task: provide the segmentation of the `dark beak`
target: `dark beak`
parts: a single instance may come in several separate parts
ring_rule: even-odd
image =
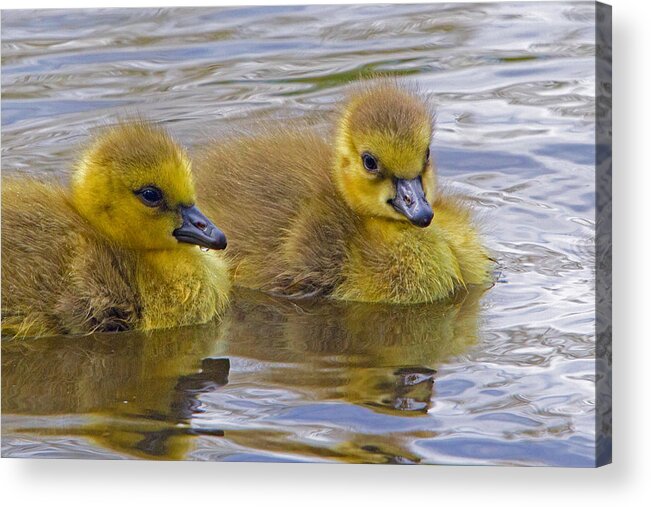
[[[413,179],[395,179],[396,193],[395,198],[389,201],[396,211],[406,216],[411,223],[419,227],[427,227],[431,222],[433,218],[433,211],[429,203],[426,198],[422,183],[421,176]]]
[[[182,226],[174,230],[173,234],[179,242],[187,243],[210,249],[224,249],[227,245],[226,235],[212,223],[195,205],[187,207],[183,206],[179,207],[183,222]]]

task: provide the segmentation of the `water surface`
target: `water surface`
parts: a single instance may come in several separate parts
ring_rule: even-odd
[[[242,291],[222,323],[143,336],[137,333],[49,338],[2,344],[2,456],[36,457],[137,458],[398,463],[448,463],[592,466],[595,452],[594,163],[594,3],[384,5],[161,9],[9,11],[2,12],[2,172],[65,176],[92,129],[136,113],[162,123],[190,148],[221,132],[247,128],[251,122],[302,117],[316,125],[335,107],[347,82],[382,72],[414,81],[435,101],[438,127],[432,149],[444,186],[467,196],[480,217],[486,240],[499,262],[496,286],[435,305],[386,307],[381,305],[292,303]]]

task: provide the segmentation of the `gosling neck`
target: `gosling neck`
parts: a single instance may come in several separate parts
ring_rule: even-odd
[[[202,260],[205,253],[200,251],[198,247],[186,246],[170,249],[144,249],[136,251],[141,260],[153,267],[160,267],[164,271],[173,271],[178,269],[181,264],[188,263],[191,265],[195,265]]]
[[[405,221],[394,220],[383,217],[366,216],[361,219],[363,230],[366,235],[376,241],[378,240],[388,242],[404,240],[405,235],[417,234],[422,230]]]

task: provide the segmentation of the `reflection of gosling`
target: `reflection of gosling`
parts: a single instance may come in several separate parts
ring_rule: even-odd
[[[72,340],[62,336],[43,337],[37,340],[7,340],[2,344],[2,411],[4,415],[39,416],[63,416],[69,423],[60,425],[57,418],[29,418],[30,423],[23,425],[25,418],[14,418],[15,423],[3,428],[3,439],[15,435],[35,434],[48,437],[59,435],[68,438],[75,436],[91,439],[102,447],[126,455],[149,458],[182,459],[193,449],[198,431],[190,426],[189,421],[200,407],[197,397],[206,390],[215,391],[228,382],[229,364],[228,359],[208,358],[226,330],[223,324],[211,323],[201,326],[187,326],[173,330],[159,330],[146,333],[124,332],[118,340],[107,340],[105,335],[82,336]]]
[[[279,397],[277,408],[283,422],[290,413],[307,417],[301,423],[317,425],[331,413],[335,413],[333,424],[341,430],[352,415],[360,412],[350,409],[349,405],[359,406],[377,413],[403,417],[423,417],[432,406],[436,388],[436,368],[451,356],[462,354],[477,342],[480,302],[484,288],[472,287],[468,292],[438,303],[410,305],[371,304],[352,302],[303,300],[299,301],[271,297],[256,291],[236,289],[226,319],[230,326],[224,340],[215,343],[215,354],[249,358],[262,367],[251,368],[249,359],[243,362],[247,371],[234,373],[231,378],[232,388],[237,388],[240,381],[264,393],[265,409],[262,416],[244,405],[240,414],[232,414],[243,426],[237,431],[226,431],[225,438],[240,448],[248,448],[252,454],[276,452],[282,455],[302,456],[312,461],[335,460],[357,463],[411,463],[421,460],[413,450],[414,432],[385,432],[381,435],[370,434],[355,423],[352,431],[327,431],[324,439],[317,430],[315,438],[305,437],[309,433],[303,425],[299,431],[276,424],[267,425],[261,419],[275,420],[273,405],[268,400]],[[314,406],[314,412],[301,408],[288,411],[286,407],[289,392],[293,407]],[[379,421],[375,416],[360,415],[366,421]],[[214,396],[211,403],[218,404],[220,397]],[[435,435],[427,432],[422,438]]]
[[[161,328],[209,321],[221,311],[228,298],[229,283],[224,259],[211,249],[224,249],[226,238],[195,206],[195,191],[189,162],[185,154],[162,129],[143,123],[132,123],[108,129],[94,141],[74,172],[70,192],[57,185],[25,178],[4,178],[2,186],[2,291],[3,333],[26,335]]]
[[[432,135],[431,114],[425,103],[413,92],[389,80],[370,85],[359,85],[351,92],[336,126],[336,135],[327,140],[304,126],[262,131],[259,135],[232,139],[213,144],[197,160],[198,191],[205,206],[217,215],[231,242],[236,284],[292,296],[323,295],[342,300],[399,303],[431,302],[446,297],[461,287],[488,282],[491,263],[472,223],[469,212],[461,202],[438,192],[429,147]]]
[[[480,300],[484,290],[480,287],[473,287],[466,293],[442,302],[416,305],[371,304],[352,302],[299,301],[299,305],[282,298],[275,298],[252,291],[237,289],[227,317],[230,327],[227,338],[218,345],[219,355],[240,356],[278,365],[249,373],[246,380],[260,386],[281,386],[284,390],[305,392],[310,399],[339,400],[370,407],[374,410],[420,415],[429,410],[434,381],[434,370],[447,359],[463,353],[477,342]]]

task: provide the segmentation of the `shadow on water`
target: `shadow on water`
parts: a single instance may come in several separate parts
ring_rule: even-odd
[[[198,438],[207,446],[228,447],[223,459],[340,460],[351,462],[419,462],[419,457],[409,450],[409,434],[394,435],[384,427],[373,428],[373,416],[365,417],[336,437],[308,438],[301,434],[305,422],[331,424],[333,419],[344,427],[357,422],[350,406],[383,416],[375,424],[388,419],[406,420],[426,416],[435,395],[436,366],[448,357],[462,353],[476,341],[479,301],[482,291],[476,290],[443,304],[405,306],[335,303],[294,302],[274,299],[255,292],[241,291],[236,294],[230,314],[221,323],[146,334],[132,333],[78,337],[57,337],[2,343],[2,403],[4,434],[45,440],[70,437],[87,439],[119,455],[144,458],[192,459]],[[260,403],[255,393],[263,391],[268,403]],[[232,408],[238,404],[249,405],[247,411]],[[260,420],[272,418],[274,424],[260,424]],[[268,393],[286,393],[279,399]],[[289,425],[286,418],[291,416],[296,424]]]

